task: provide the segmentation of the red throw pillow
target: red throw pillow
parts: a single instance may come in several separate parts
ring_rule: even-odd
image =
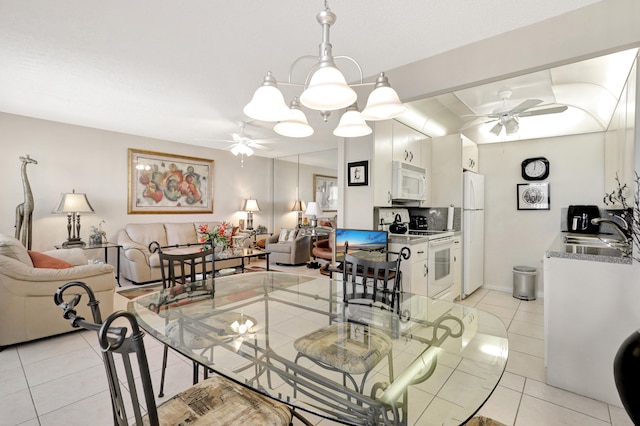
[[[39,268],[60,269],[72,268],[74,266],[67,262],[39,252],[33,251],[27,251],[30,257],[35,268]]]

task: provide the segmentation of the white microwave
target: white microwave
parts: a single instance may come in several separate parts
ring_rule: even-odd
[[[426,199],[426,170],[420,167],[398,161],[392,161],[392,188],[391,195],[393,200],[404,200],[411,201],[415,200],[422,201]]]

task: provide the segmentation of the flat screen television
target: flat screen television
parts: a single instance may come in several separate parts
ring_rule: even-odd
[[[349,229],[337,228],[334,233],[333,238],[335,238],[333,245],[333,265],[335,265],[343,260],[345,247],[348,241],[348,249],[349,253],[362,250],[372,251],[377,250],[386,251],[388,246],[388,235],[386,231]]]

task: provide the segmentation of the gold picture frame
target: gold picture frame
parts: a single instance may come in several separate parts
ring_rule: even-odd
[[[213,213],[214,209],[213,196],[213,182],[214,160],[142,150],[130,149],[128,151],[128,214],[178,214]]]

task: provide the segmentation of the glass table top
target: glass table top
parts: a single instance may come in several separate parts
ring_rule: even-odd
[[[342,299],[342,281],[276,272],[256,272],[194,282],[189,285],[147,294],[129,302],[128,310],[134,313],[143,329],[179,352],[223,375],[275,399],[327,418],[350,424],[426,424],[451,425],[464,423],[483,405],[498,384],[506,366],[508,351],[507,331],[502,321],[489,313],[466,306],[409,294],[402,294],[399,314],[377,305],[344,303]],[[378,342],[389,342],[390,366],[387,357],[376,358],[367,375],[354,372],[354,382],[344,380],[341,368],[335,371],[299,356],[300,342],[322,329],[329,329],[335,339],[319,356],[337,357],[343,361],[354,353],[375,356]],[[175,329],[177,323],[180,330],[179,337],[164,330]]]

